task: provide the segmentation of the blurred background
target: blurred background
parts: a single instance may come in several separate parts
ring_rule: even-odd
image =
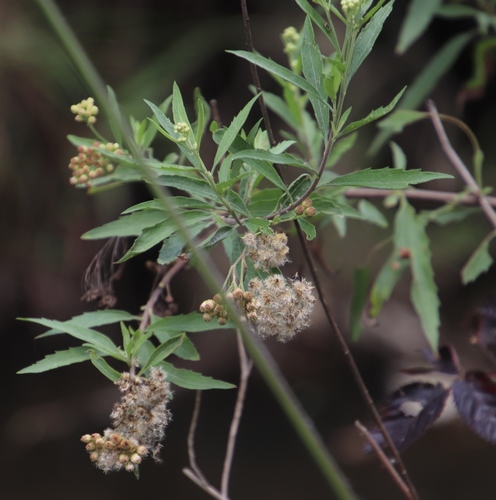
[[[2,239],[0,265],[1,406],[0,433],[4,451],[0,456],[0,497],[7,499],[95,499],[163,497],[171,500],[208,498],[180,472],[187,465],[186,440],[195,393],[177,388],[170,406],[173,416],[162,451],[163,464],[143,463],[140,482],[125,472],[105,475],[91,465],[79,436],[106,428],[118,390],[86,363],[37,375],[16,375],[17,371],[53,352],[78,343],[63,335],[34,340],[43,330],[33,324],[16,321],[16,317],[42,317],[64,320],[93,308],[80,301],[82,275],[103,241],[80,241],[81,233],[116,218],[128,206],[149,198],[143,186],[128,185],[93,197],[69,185],[68,161],[75,151],[66,139],[67,134],[88,135],[86,127],[75,122],[68,107],[90,94],[34,1],[0,2],[0,190]],[[191,0],[187,2],[64,0],[58,4],[104,80],[113,87],[126,112],[140,119],[148,113],[143,98],[159,104],[171,93],[172,81],[177,81],[189,106],[194,88],[199,86],[207,100],[216,99],[223,122],[228,123],[251,96],[249,66],[223,50],[244,48],[244,31],[238,2],[223,0]],[[289,344],[266,343],[360,498],[373,500],[403,498],[377,460],[361,456],[362,441],[352,424],[357,419],[368,425],[372,421],[321,311],[316,308],[314,324]],[[233,467],[231,493],[232,499],[328,499],[334,497],[256,371],[252,374]],[[404,453],[405,463],[422,499],[443,500],[494,499],[496,448],[480,440],[450,411],[444,419]],[[456,345],[465,369],[490,369],[481,354],[469,343],[471,314],[494,294],[494,268],[470,285],[462,287],[458,271],[490,228],[481,214],[460,223],[429,228],[436,280],[441,301],[442,341]],[[351,87],[349,97],[356,118],[388,102],[420,72],[435,52],[454,34],[474,28],[470,20],[436,20],[418,42],[401,58],[393,52],[407,3],[398,1],[375,47]],[[420,349],[428,347],[408,297],[409,276],[405,276],[384,308],[377,325],[367,325],[362,339],[351,348],[374,399],[378,401],[407,380],[397,370],[421,363]],[[431,95],[440,111],[464,119],[477,135],[486,156],[485,185],[495,184],[495,80],[464,102],[463,84],[471,77],[473,45],[468,47]],[[372,246],[385,238],[388,232],[353,220],[344,239],[329,225],[314,245],[325,261],[326,288],[340,326],[346,334],[353,268],[364,262]],[[211,482],[218,486],[235,393],[228,391],[205,392],[196,443],[199,464]],[[248,1],[256,50],[284,64],[280,35],[286,26],[301,28],[304,18],[295,3],[287,0]],[[203,359],[191,367],[207,375],[237,383],[238,365],[234,335],[226,332],[192,335]],[[407,154],[409,167],[450,172],[429,122],[421,122],[395,138]],[[137,313],[147,297],[154,278],[144,265],[156,252],[129,262],[117,286],[118,308]],[[365,153],[377,130],[372,124],[361,132],[357,145],[338,165],[337,172],[392,164],[387,146],[372,158]],[[180,313],[191,312],[208,296],[193,268],[180,273],[172,283]],[[470,159],[470,144],[458,130],[449,128],[451,140],[464,159]],[[291,241],[292,264],[284,270],[305,274],[296,238]],[[456,191],[463,187],[458,179],[431,186]],[[277,93],[277,85],[262,73],[262,87]],[[376,272],[387,255],[387,250],[372,261]],[[495,65],[489,53],[487,60],[488,75]],[[436,208],[425,202],[414,204],[419,209]],[[381,208],[391,221],[395,210]]]

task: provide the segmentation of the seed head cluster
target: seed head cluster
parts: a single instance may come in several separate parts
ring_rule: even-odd
[[[78,155],[70,159],[69,167],[72,171],[72,176],[69,181],[71,185],[84,185],[88,187],[91,185],[91,181],[106,174],[111,173],[116,167],[101,153],[95,149],[99,147],[118,155],[122,155],[123,151],[117,143],[110,143],[104,144],[96,141],[91,145],[94,147],[78,146]]]
[[[71,112],[75,114],[75,120],[79,122],[85,122],[89,125],[95,124],[96,120],[96,116],[99,111],[98,107],[94,104],[94,100],[91,96],[77,104],[71,106]]]
[[[255,278],[250,281],[249,287],[253,294],[258,306],[257,311],[257,332],[262,338],[275,337],[281,342],[285,342],[293,338],[296,333],[309,326],[310,322],[310,316],[314,307],[315,298],[311,292],[313,286],[303,278],[293,279],[287,279],[281,275],[272,275],[262,280]]]
[[[247,257],[253,262],[256,269],[260,269],[269,272],[272,268],[281,266],[288,262],[288,257],[289,249],[287,245],[287,235],[283,233],[257,234],[249,232],[243,236],[242,240],[247,250]]]
[[[149,378],[134,376],[124,372],[116,383],[123,394],[120,402],[116,403],[111,414],[113,427],[105,430],[103,436],[96,433],[82,436],[81,441],[86,443],[86,449],[96,466],[106,472],[122,470],[134,471],[141,462],[144,457],[150,454],[155,460],[159,462],[159,452],[165,433],[165,429],[171,418],[170,412],[167,408],[167,402],[172,396],[170,385],[166,380],[166,373],[160,368],[152,368]]]

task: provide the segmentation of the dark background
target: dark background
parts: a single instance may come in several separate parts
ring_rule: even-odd
[[[99,499],[161,497],[174,500],[208,498],[180,472],[187,465],[186,439],[195,393],[177,388],[171,406],[173,416],[162,451],[163,464],[144,463],[140,481],[123,472],[106,476],[92,466],[79,438],[82,434],[101,431],[110,424],[108,415],[118,395],[116,389],[87,363],[37,375],[15,375],[16,371],[55,351],[78,343],[63,335],[35,341],[42,328],[14,320],[18,317],[43,317],[64,320],[93,308],[80,302],[80,278],[102,242],[80,241],[81,233],[116,218],[125,207],[148,198],[143,187],[127,186],[92,197],[69,186],[67,163],[75,151],[65,138],[67,134],[86,135],[87,129],[73,120],[69,107],[89,94],[34,2],[0,2],[0,187],[2,242],[0,246],[0,334],[1,338],[0,497],[8,499]],[[216,99],[226,124],[251,97],[248,65],[223,50],[244,48],[243,28],[238,2],[200,0],[184,2],[135,1],[97,2],[70,0],[59,5],[105,81],[113,87],[126,111],[141,119],[148,113],[143,98],[159,103],[171,92],[172,81],[176,79],[189,106],[194,87],[199,86],[207,99]],[[352,425],[356,418],[369,425],[370,417],[320,310],[316,309],[314,325],[289,344],[267,344],[361,499],[402,498],[380,464],[361,455],[361,441]],[[323,479],[256,371],[251,380],[233,467],[231,495],[232,499],[333,499]],[[404,453],[405,462],[423,500],[493,499],[496,495],[494,472],[496,449],[475,436],[452,414]],[[457,345],[464,368],[488,368],[480,354],[468,344],[470,314],[494,292],[494,270],[462,288],[458,271],[489,228],[482,215],[471,217],[466,223],[428,229],[441,301],[442,341]],[[357,118],[390,101],[402,86],[409,83],[446,39],[472,25],[437,20],[405,56],[394,56],[394,47],[406,2],[398,2],[373,52],[351,86],[349,100]],[[418,350],[427,346],[409,300],[407,275],[384,310],[378,325],[367,327],[363,339],[352,348],[373,397],[379,400],[404,381],[396,370],[420,362]],[[346,239],[340,239],[329,225],[322,235],[322,252],[330,270],[326,287],[339,323],[346,333],[352,269],[364,261],[371,247],[386,236],[386,231],[350,221]],[[456,103],[463,83],[471,73],[469,49],[432,94],[440,111],[461,117],[474,129],[486,154],[486,185],[494,184],[494,82],[490,82],[486,92],[460,110]],[[198,462],[213,483],[218,484],[235,393],[231,391],[206,391],[197,440]],[[289,24],[301,28],[304,18],[293,1],[249,1],[255,47],[262,53],[284,63],[279,35]],[[235,342],[231,332],[192,335],[203,358],[194,368],[205,374],[237,383],[238,371]],[[450,172],[429,122],[409,127],[397,141],[407,153],[410,167]],[[137,313],[147,297],[153,278],[143,265],[154,253],[130,262],[118,287],[119,307]],[[185,270],[172,282],[181,313],[192,311],[208,296],[194,270]],[[390,165],[387,147],[374,158],[366,157],[366,149],[377,130],[371,125],[361,133],[358,144],[336,169],[341,173],[359,167]],[[467,141],[457,130],[449,129],[454,144],[467,161],[471,152]],[[291,243],[292,264],[285,269],[290,274],[302,269],[296,238]],[[277,87],[269,77],[262,75],[263,86],[277,93]],[[462,189],[458,180],[444,182],[444,189]],[[385,251],[372,261],[377,270]],[[418,208],[436,207],[417,203]],[[386,210],[391,220],[395,210]]]

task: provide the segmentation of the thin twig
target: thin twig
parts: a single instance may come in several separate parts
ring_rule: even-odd
[[[435,129],[442,148],[447,158],[465,183],[475,195],[483,211],[493,227],[496,228],[496,213],[476,182],[472,175],[452,146],[448,138],[435,105],[433,101],[429,100],[427,106]]]
[[[233,459],[235,444],[240,422],[245,400],[249,377],[253,364],[247,355],[243,343],[242,338],[239,331],[237,331],[237,342],[240,361],[240,381],[233,417],[230,428],[229,435],[223,469],[221,483],[221,493],[227,497],[230,474]]]
[[[299,224],[297,224],[297,232],[306,262],[308,263],[315,287],[327,318],[341,346],[344,355],[362,395],[370,410],[377,425],[384,437],[387,444],[390,449],[395,461],[397,469],[410,490],[412,500],[419,499],[414,486],[409,477],[404,464],[398,451],[385,427],[364,381],[362,378],[356,362],[336,321],[329,303],[324,293],[320,278],[310,252],[306,238]]]
[[[254,63],[250,63],[250,68],[253,82],[256,89],[256,93],[259,94],[258,100],[260,107],[262,116],[265,124],[270,123],[267,107],[263,95],[257,67]],[[254,53],[254,51],[250,20],[247,7],[246,0],[241,0],[241,5],[245,35],[245,42],[247,50]],[[274,146],[276,143],[273,131],[271,127],[266,127],[271,146]]]
[[[478,205],[480,200],[474,195],[467,192],[464,196],[459,193],[430,190],[416,189],[405,189],[400,192],[407,198],[446,203],[455,201],[460,204],[467,205]],[[347,190],[343,193],[346,198],[384,198],[394,193],[395,191],[386,189],[366,188],[352,188]],[[496,197],[486,196],[486,200],[491,206],[496,208]]]
[[[188,263],[188,259],[180,256],[165,274],[157,286],[151,294],[150,297],[145,306],[139,328],[143,332],[149,322],[154,306],[161,295],[164,289],[168,289],[170,282],[177,273]]]
[[[364,426],[357,420],[355,423],[355,425],[362,433],[366,439],[369,444],[373,449],[384,466],[395,481],[403,493],[408,499],[412,498],[410,491],[408,487],[402,479],[380,446],[379,446],[366,427]]]
[[[190,465],[191,468],[194,473],[204,484],[208,484],[208,481],[197,464],[196,459],[196,455],[194,447],[195,440],[195,436],[198,423],[201,404],[201,391],[197,390],[195,397],[195,403],[192,418],[188,434],[187,441],[187,446]]]

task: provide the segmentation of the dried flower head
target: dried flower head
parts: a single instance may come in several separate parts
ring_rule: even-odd
[[[247,257],[253,262],[256,269],[260,269],[268,271],[275,267],[279,267],[288,262],[288,257],[289,249],[287,245],[287,235],[283,233],[256,234],[249,232],[243,236],[242,240],[247,250]]]
[[[160,368],[152,368],[149,378],[134,376],[124,372],[116,383],[123,394],[120,402],[116,403],[111,414],[113,427],[105,430],[103,436],[99,434],[85,435],[81,438],[90,454],[90,458],[96,466],[106,472],[121,470],[134,471],[144,456],[151,454],[155,460],[159,462],[159,452],[165,433],[165,429],[171,418],[170,412],[167,408],[167,402],[172,396],[170,385],[166,380],[166,373]]]
[[[95,124],[96,120],[96,116],[99,111],[98,107],[96,106],[92,97],[90,97],[77,104],[71,106],[71,112],[76,115],[75,120],[79,122],[85,122],[89,125]]]
[[[296,333],[309,326],[310,322],[310,316],[313,310],[315,299],[311,292],[313,285],[304,279],[287,279],[280,275],[273,275],[263,280],[256,278],[250,281],[250,289],[253,293],[258,306],[257,310],[256,331],[262,338],[275,337],[280,341],[284,342],[293,338]]]

